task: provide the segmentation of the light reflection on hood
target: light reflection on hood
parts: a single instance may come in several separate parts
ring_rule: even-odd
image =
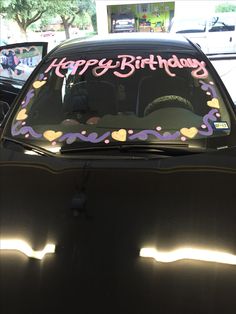
[[[188,259],[209,262],[211,262],[227,264],[236,265],[236,255],[231,254],[224,252],[202,249],[191,248],[192,247],[187,248],[180,248],[172,251],[166,252],[160,251],[154,248],[142,248],[140,251],[140,257],[153,258],[158,262],[165,263],[175,262],[179,260]]]
[[[28,243],[22,240],[18,239],[0,239],[0,251],[4,251],[8,250],[13,251],[18,251],[26,255],[27,257],[42,260],[45,256],[47,254],[51,254],[55,253],[55,244],[50,243],[46,244],[44,248],[42,250],[38,250],[38,251],[32,249]]]

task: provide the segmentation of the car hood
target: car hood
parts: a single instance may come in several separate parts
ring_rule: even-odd
[[[225,313],[225,309],[235,307],[236,266],[232,265],[188,259],[181,259],[172,263],[157,262],[152,258],[140,257],[140,249],[150,247],[169,252],[182,247],[223,251],[236,254],[236,236],[235,185],[236,173],[234,154],[203,154],[149,161],[127,161],[85,162],[37,157],[21,159],[22,154],[8,152],[8,158],[1,156],[0,171],[1,184],[0,203],[0,235],[2,240],[16,239],[25,241],[34,251],[41,251],[48,243],[57,245],[55,252],[47,254],[41,260],[15,250],[0,249],[0,273],[1,313],[71,313],[75,311],[79,313],[189,313]]]

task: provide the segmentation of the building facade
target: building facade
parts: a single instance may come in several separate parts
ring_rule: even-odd
[[[134,18],[135,24],[135,30],[139,32],[164,32],[168,30],[171,20],[175,16],[193,16],[205,14],[209,14],[214,12],[215,6],[218,2],[213,0],[204,1],[178,0],[170,1],[172,0],[96,0],[97,22],[98,34],[105,34],[113,32],[113,28],[112,27],[114,23],[113,17],[117,15],[122,15],[126,14]]]

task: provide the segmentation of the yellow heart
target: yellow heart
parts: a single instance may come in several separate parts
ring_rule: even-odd
[[[112,134],[111,135],[114,140],[121,141],[126,141],[126,139],[127,133],[125,129],[120,129],[120,130],[112,132]]]
[[[217,98],[213,98],[212,100],[207,102],[207,105],[210,107],[219,109],[220,108],[218,99]]]
[[[25,120],[28,116],[26,113],[26,109],[24,109],[20,110],[20,111],[17,115],[16,120],[20,121],[21,120]]]
[[[37,89],[41,87],[45,84],[46,84],[46,81],[36,81],[33,83],[33,87]]]
[[[198,129],[194,127],[190,127],[192,128],[182,128],[180,131],[183,135],[189,138],[191,138],[195,137],[198,132]]]
[[[63,134],[61,131],[56,132],[52,130],[48,130],[47,132],[46,130],[43,134],[43,135],[47,140],[52,141],[53,141],[58,138]]]

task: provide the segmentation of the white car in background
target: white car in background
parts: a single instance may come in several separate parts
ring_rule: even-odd
[[[183,18],[173,17],[169,30],[171,33],[175,33],[183,35],[199,45],[204,53],[208,54],[223,53],[236,53],[236,12],[234,13],[216,13],[207,17],[198,17],[200,18],[192,17]]]

